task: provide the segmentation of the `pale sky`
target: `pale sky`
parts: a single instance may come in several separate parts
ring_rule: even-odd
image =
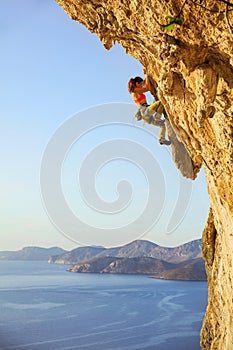
[[[59,246],[65,249],[73,249],[81,243],[86,244],[113,246],[126,243],[137,238],[143,238],[165,246],[174,246],[201,237],[208,211],[209,204],[203,171],[195,182],[188,181],[180,183],[180,176],[171,159],[169,147],[159,145],[157,138],[158,130],[154,127],[141,124],[132,118],[136,110],[127,89],[127,82],[131,76],[142,75],[142,66],[117,45],[107,52],[97,37],[82,26],[70,19],[54,0],[2,0],[0,15],[1,55],[0,113],[1,123],[1,160],[2,170],[0,174],[1,200],[0,250],[16,250],[26,246]],[[41,167],[45,153],[49,151],[50,140],[56,141],[56,130],[61,130],[61,142],[65,141],[65,128],[76,128],[83,127],[82,137],[70,144],[61,170],[63,194],[73,215],[80,217],[86,225],[75,228],[62,211],[54,222],[42,198],[40,180]],[[177,203],[180,210],[178,224],[168,235],[167,227],[172,217],[180,191],[180,186],[185,190],[188,198],[184,199],[185,204]],[[148,195],[153,193],[155,215],[150,205],[148,218],[138,224],[136,218],[147,205]],[[55,209],[60,208],[53,179],[46,178],[47,182],[51,180],[51,185],[46,191],[54,190],[53,201]],[[79,172],[91,152],[92,160],[79,180]],[[54,165],[61,149],[55,149],[54,156],[45,167],[47,177],[47,167]],[[88,194],[92,202],[96,199],[96,208],[102,205],[104,210],[97,210],[86,203]],[[119,189],[119,198],[117,192],[117,185],[122,179],[126,181]],[[126,225],[132,224],[136,223],[133,229],[121,229]],[[96,159],[96,174],[90,169]],[[132,149],[132,161],[125,154]],[[151,218],[155,219],[150,228],[146,228]],[[88,130],[88,121],[96,127]],[[109,125],[102,125],[103,121],[109,118]],[[110,159],[104,159],[109,149]],[[148,185],[154,180],[153,186],[148,190]],[[85,187],[87,195],[81,193]],[[96,156],[98,149],[103,153]],[[58,220],[63,219],[61,228]],[[115,213],[109,213],[114,206]],[[106,231],[102,236],[101,227]],[[115,152],[111,158],[110,150]],[[143,175],[148,171],[148,178]],[[121,209],[120,202],[125,203]]]

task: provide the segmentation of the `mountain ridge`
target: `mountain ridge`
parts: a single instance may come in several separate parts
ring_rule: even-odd
[[[174,248],[161,247],[153,242],[144,240],[137,240],[121,246],[112,248],[81,247],[73,250],[63,255],[56,257],[51,257],[49,263],[70,264],[74,265],[66,270],[70,272],[81,273],[92,273],[129,274],[144,274],[156,278],[174,280],[206,281],[205,264],[202,258],[201,239],[189,242]]]
[[[82,247],[76,248],[62,255],[56,256],[52,256],[49,261],[49,263],[70,264],[77,263],[83,260],[94,258],[94,256],[103,257],[124,257],[128,258],[141,257],[150,257],[162,260],[173,263],[178,263],[183,261],[201,257],[202,253],[201,244],[201,238],[181,245],[173,248],[168,248],[160,246],[150,241],[142,240],[136,240],[132,242],[126,244],[122,246],[112,248],[96,247]]]

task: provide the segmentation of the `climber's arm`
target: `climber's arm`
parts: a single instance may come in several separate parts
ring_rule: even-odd
[[[136,87],[134,88],[134,92],[137,93],[141,94],[146,92],[150,91],[149,86],[149,80],[147,76],[146,76],[144,80],[140,83],[137,83]]]
[[[150,91],[150,84],[149,77],[146,75],[145,74],[145,79],[143,81],[140,85],[140,91],[137,91],[141,93],[142,93]]]
[[[145,79],[143,81],[143,87],[147,90],[144,92],[149,91],[150,91],[150,85],[149,78],[146,74],[145,77]]]

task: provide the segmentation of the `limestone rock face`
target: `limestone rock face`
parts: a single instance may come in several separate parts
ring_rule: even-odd
[[[85,25],[91,32],[95,32],[108,50],[116,42],[122,45],[128,53],[137,59],[145,68],[146,72],[157,84],[158,95],[165,107],[169,120],[179,139],[185,146],[192,160],[193,168],[193,179],[197,176],[199,169],[204,165],[211,205],[211,209],[203,241],[203,250],[206,261],[209,289],[209,302],[201,334],[202,349],[233,350],[233,279],[232,275],[233,253],[233,179],[232,175],[233,151],[233,6],[224,0],[107,0],[57,0],[71,18]],[[163,29],[168,23],[168,16],[185,19],[182,25],[174,24],[171,32],[167,32]]]

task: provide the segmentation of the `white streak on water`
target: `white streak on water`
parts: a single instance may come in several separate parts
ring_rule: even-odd
[[[44,303],[40,303],[34,304],[36,303],[31,304],[13,303],[4,303],[3,307],[19,310],[27,310],[32,309],[47,310],[53,308],[62,307],[66,305],[67,304],[61,303],[43,302]]]
[[[174,341],[175,338],[182,338],[194,336],[196,337],[200,334],[194,331],[190,331],[186,332],[182,331],[183,332],[177,332],[169,333],[153,336],[146,336],[141,339],[141,344],[137,337],[138,336],[124,336],[122,335],[120,340],[121,344],[119,348],[115,346],[112,348],[108,346],[108,350],[134,350],[136,346],[140,345],[140,350],[141,350],[149,346],[153,346],[158,345],[164,343],[171,338]],[[4,350],[17,349],[23,349],[34,346],[52,344],[63,342],[66,342],[72,340],[77,340],[81,338],[89,338],[98,334],[105,333],[104,331],[100,333],[94,333],[83,336],[71,337],[67,337],[59,339],[25,344],[13,346],[6,346]],[[114,344],[114,342],[119,342],[119,338],[119,337],[115,340],[113,338],[109,341],[102,341],[98,340],[96,341],[78,345],[79,344],[63,347],[59,347],[59,350],[84,349],[90,346],[96,346],[97,349],[101,345]],[[128,345],[124,346],[124,342],[130,339],[137,339],[137,344]]]

